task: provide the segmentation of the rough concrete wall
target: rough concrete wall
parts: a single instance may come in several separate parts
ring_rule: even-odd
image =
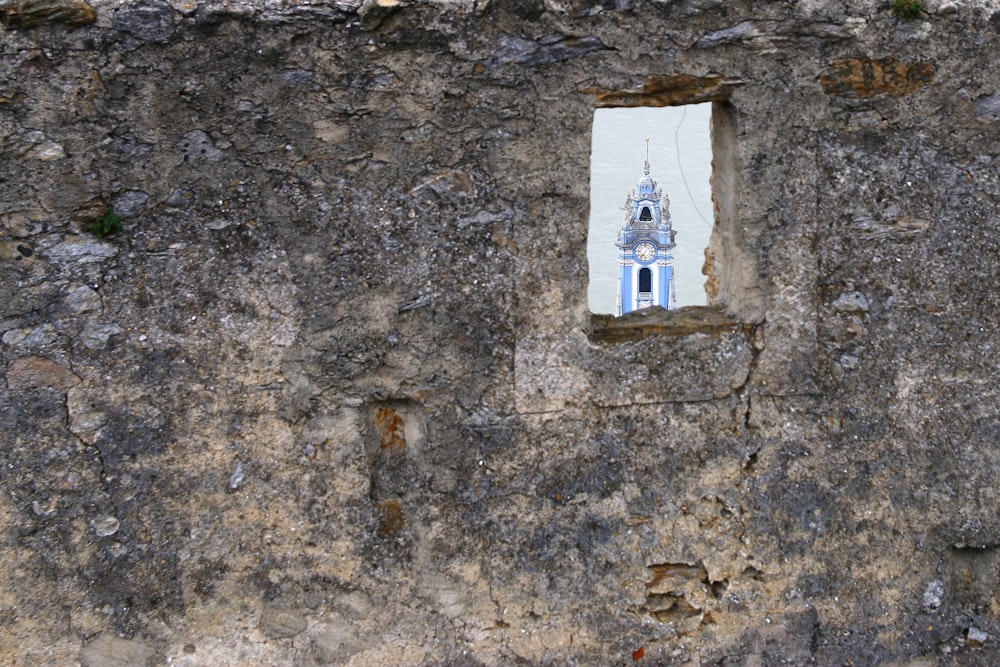
[[[11,664],[462,664],[994,664],[1000,659],[998,325],[1000,13],[985,5],[928,3],[921,18],[902,20],[876,2],[526,2],[515,3],[246,5],[189,3],[97,4],[94,24],[78,5],[25,25],[25,3],[1,3],[0,94],[3,345],[0,658]],[[714,308],[609,321],[586,310],[589,131],[595,105],[676,103],[715,100],[717,225],[711,252]],[[122,232],[99,240],[86,229],[109,205],[124,217]]]

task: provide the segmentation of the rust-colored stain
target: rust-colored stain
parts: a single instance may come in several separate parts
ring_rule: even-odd
[[[401,501],[397,499],[388,499],[378,503],[378,507],[381,517],[381,521],[379,529],[381,534],[386,535],[393,535],[397,534],[403,530],[405,526],[405,518]]]
[[[404,428],[404,421],[394,408],[388,407],[381,407],[376,413],[374,420],[381,448],[389,450],[397,449],[401,450],[406,448],[406,442]]]
[[[682,591],[688,581],[703,581],[707,576],[703,567],[683,564],[666,563],[647,566],[653,573],[653,579],[645,584],[646,589],[659,593],[670,593]]]
[[[726,79],[720,76],[698,77],[687,75],[657,75],[647,77],[640,89],[626,90],[608,90],[591,87],[583,92],[595,95],[595,107],[607,107],[671,106],[704,102],[727,100],[734,87],[741,85],[742,81]]]
[[[646,338],[652,335],[683,336],[695,333],[721,334],[736,333],[742,330],[744,326],[724,313],[721,307],[687,307],[669,311],[658,308],[649,308],[631,312],[621,317],[615,317],[611,315],[592,315],[590,336],[593,341],[608,343],[616,343]]]
[[[899,97],[931,83],[935,72],[934,66],[928,62],[912,63],[903,63],[891,57],[878,59],[852,58],[835,60],[818,78],[825,93],[832,96],[869,98],[883,93],[893,97]]]
[[[702,274],[706,276],[705,290],[707,297],[710,302],[715,300],[719,293],[720,289],[718,279],[715,273],[714,255],[710,247],[704,248],[704,262],[702,268]]]
[[[0,4],[0,20],[8,29],[22,29],[51,24],[64,24],[70,28],[74,28],[89,24],[96,20],[96,12],[91,6],[82,0],[15,0]]]

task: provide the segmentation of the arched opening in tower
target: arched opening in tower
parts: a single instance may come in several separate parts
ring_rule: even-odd
[[[639,270],[639,277],[638,290],[640,294],[647,294],[652,292],[652,271],[648,268],[645,267]]]

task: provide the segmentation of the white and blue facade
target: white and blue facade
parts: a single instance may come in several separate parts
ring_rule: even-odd
[[[616,245],[618,252],[619,274],[616,314],[620,316],[631,311],[656,305],[671,309],[677,304],[674,291],[672,250],[675,246],[675,233],[672,228],[669,211],[669,198],[664,195],[650,175],[650,165],[646,160],[643,175],[635,189],[630,192],[625,202],[623,222]]]

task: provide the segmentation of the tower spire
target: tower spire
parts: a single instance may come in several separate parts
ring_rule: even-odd
[[[616,245],[618,252],[619,275],[616,314],[620,315],[651,306],[660,306],[667,309],[677,307],[674,292],[672,251],[675,246],[668,209],[669,202],[650,174],[649,153],[649,140],[647,137],[644,174],[626,198],[625,215]]]

